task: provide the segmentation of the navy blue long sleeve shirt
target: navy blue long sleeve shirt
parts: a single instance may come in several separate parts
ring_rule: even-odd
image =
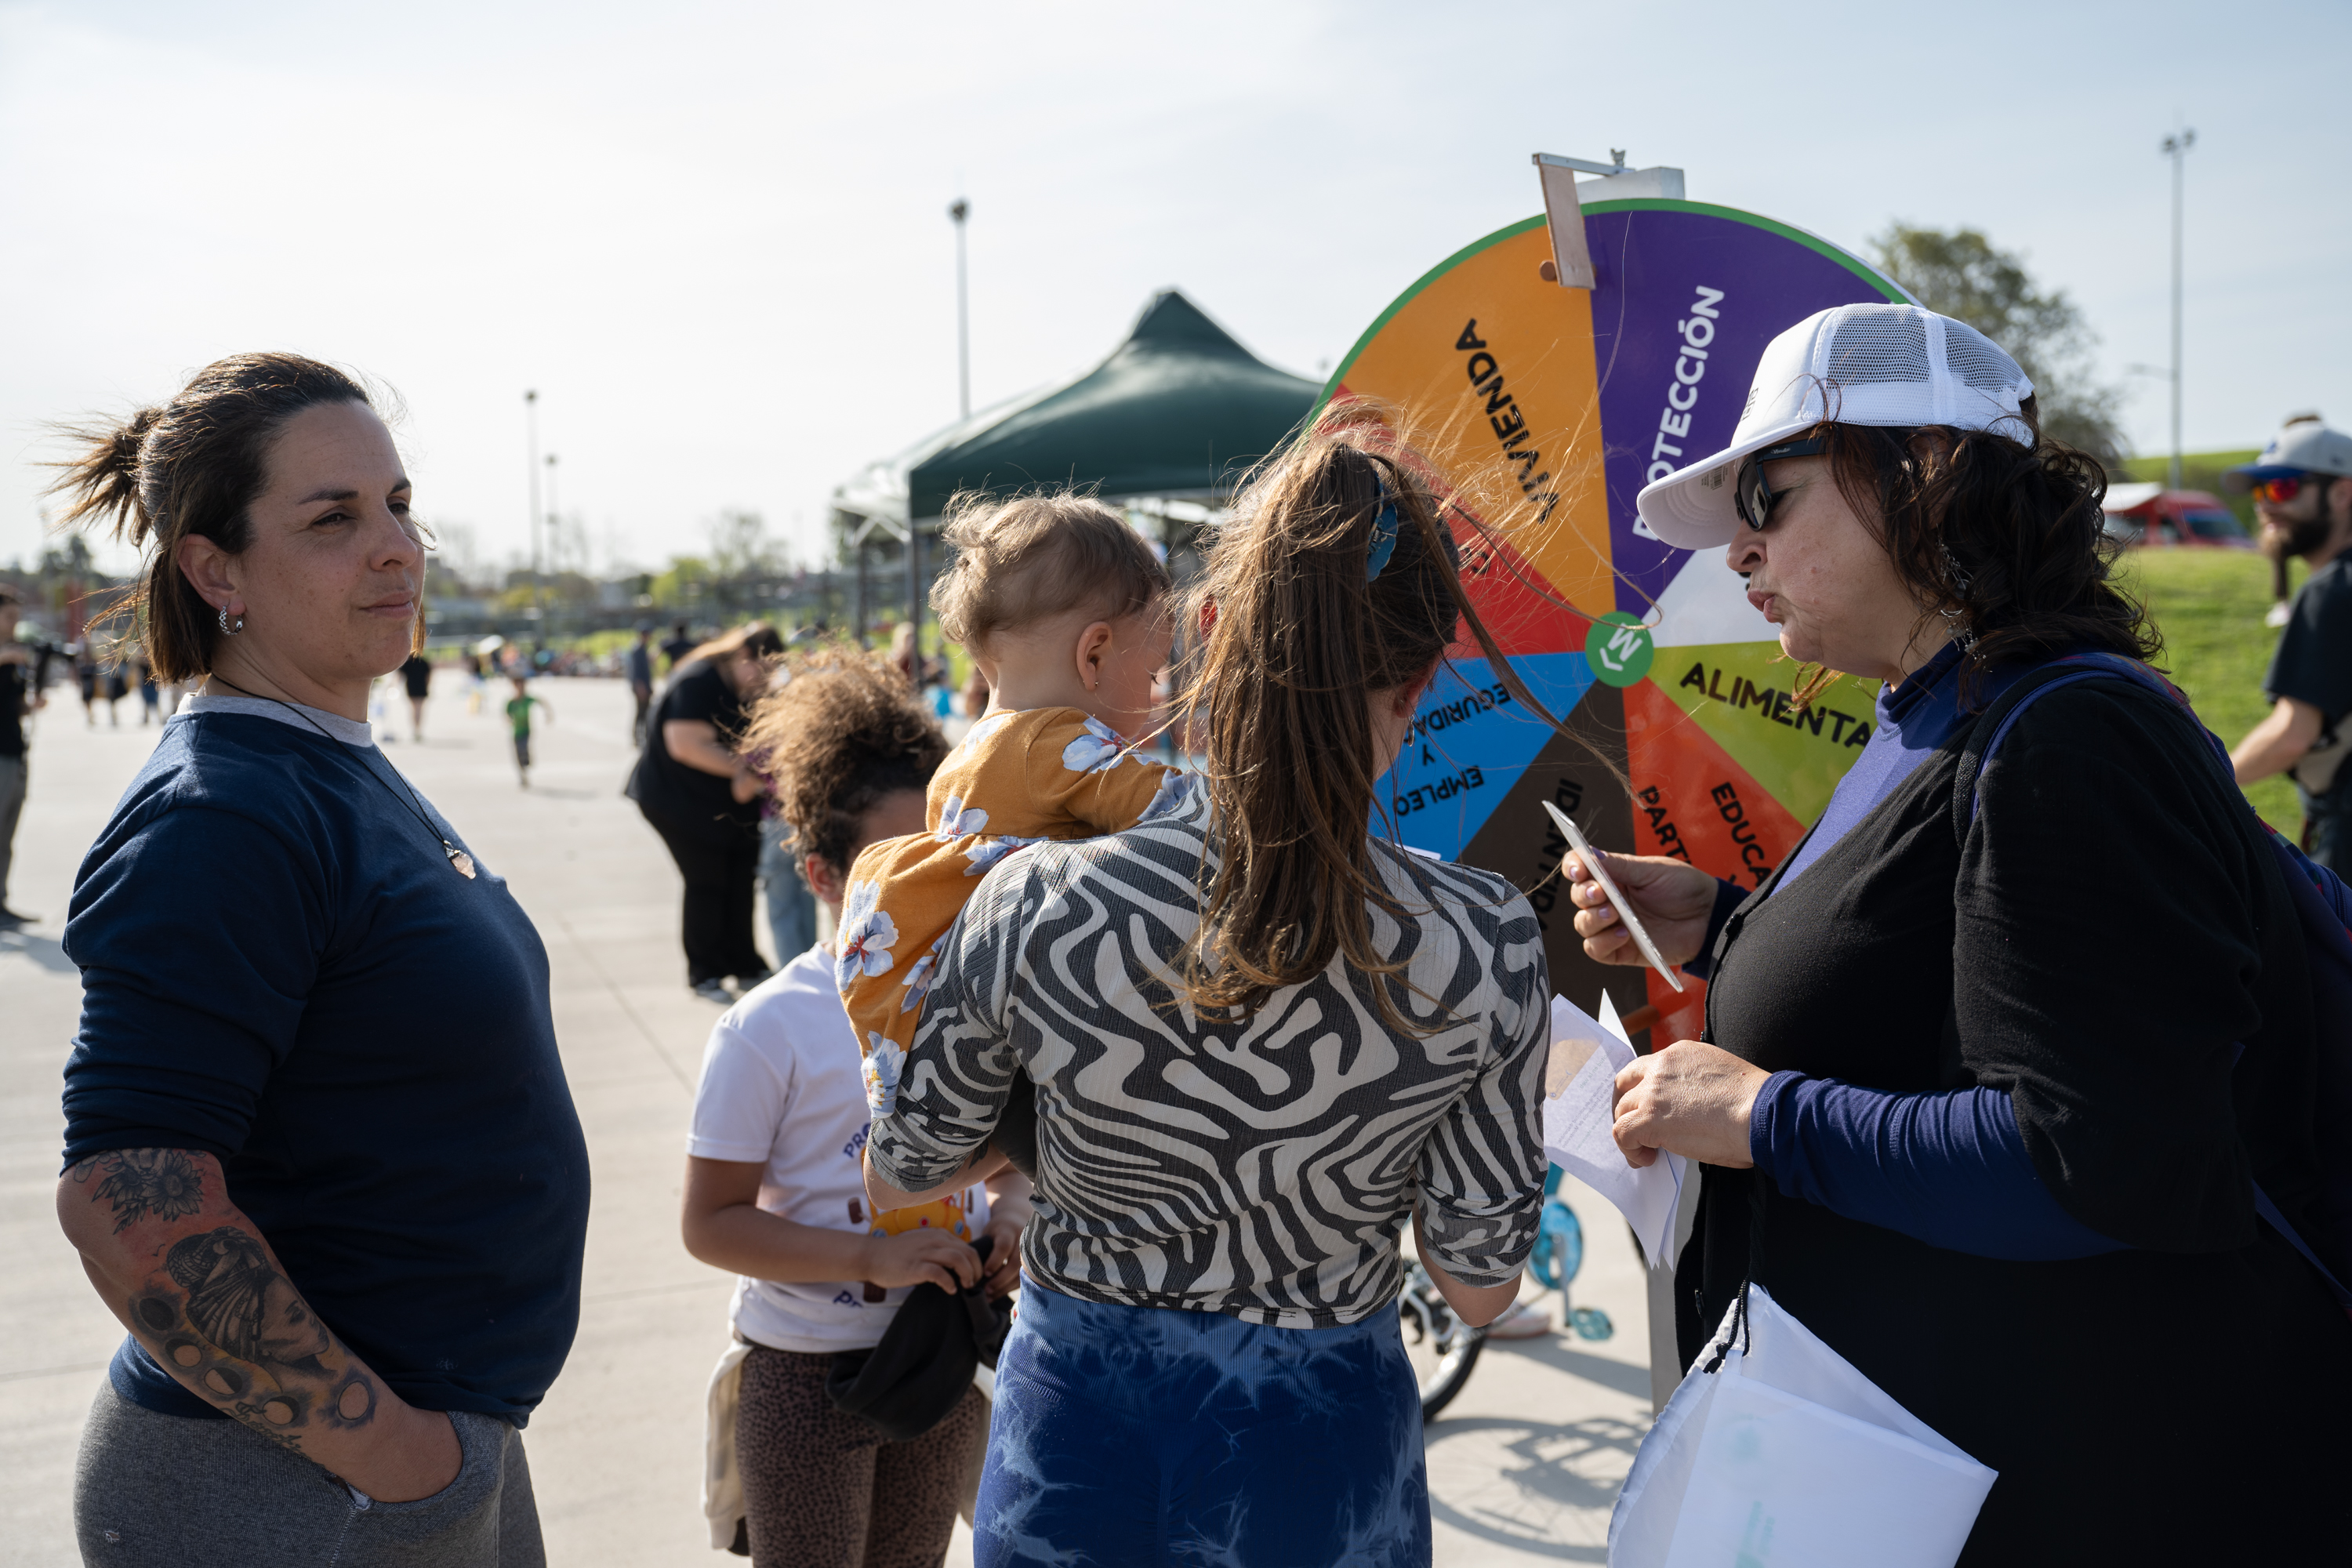
[[[173,721],[79,870],[64,945],[83,973],[84,1009],[65,1078],[65,1163],[131,1147],[176,1148],[217,1155],[232,1198],[257,1227],[318,1317],[409,1403],[525,1420],[563,1364],[576,1326],[589,1180],[584,1145],[552,1033],[544,946],[500,878],[459,876],[441,847],[463,839],[390,768],[361,723],[249,699],[203,696]],[[128,1398],[180,1415],[216,1415],[127,1341],[115,1376]]]

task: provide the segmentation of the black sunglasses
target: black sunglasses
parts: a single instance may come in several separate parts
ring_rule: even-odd
[[[1827,438],[1819,437],[1786,442],[1763,448],[1748,456],[1741,465],[1735,479],[1734,498],[1738,515],[1750,530],[1762,531],[1768,521],[1776,498],[1763,472],[1763,464],[1780,459],[1818,455],[1827,450]]]

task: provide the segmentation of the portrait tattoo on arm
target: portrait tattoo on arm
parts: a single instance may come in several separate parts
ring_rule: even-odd
[[[289,1448],[302,1449],[302,1434],[347,1431],[370,1426],[379,1405],[379,1383],[320,1321],[280,1268],[267,1243],[218,1188],[208,1204],[205,1185],[224,1182],[212,1154],[176,1149],[146,1148],[100,1152],[76,1163],[68,1175],[95,1204],[111,1205],[111,1234],[123,1252],[126,1317],[144,1349],[163,1366],[229,1414]],[[211,1228],[183,1223],[210,1210]]]
[[[257,1235],[234,1226],[179,1239],[164,1257],[164,1273],[185,1295],[176,1301],[166,1289],[151,1289],[131,1302],[132,1316],[161,1342],[163,1359],[236,1415],[290,1447],[300,1447],[294,1432],[319,1418],[331,1428],[364,1426],[374,1415],[378,1393],[373,1379],[355,1365],[277,1266]]]
[[[75,1180],[86,1182],[94,1171],[104,1173],[95,1197],[111,1203],[116,1235],[142,1218],[152,1216],[167,1222],[199,1214],[203,1202],[201,1175],[189,1153],[182,1150],[152,1148],[108,1152],[81,1162],[74,1170]]]

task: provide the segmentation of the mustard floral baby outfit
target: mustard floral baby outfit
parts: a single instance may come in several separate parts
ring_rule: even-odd
[[[1070,707],[1021,711],[992,711],[982,718],[933,776],[926,795],[930,832],[877,842],[862,851],[852,868],[837,940],[836,981],[865,1054],[864,1074],[869,1107],[877,1117],[893,1112],[900,1071],[948,931],[982,877],[1003,859],[1033,843],[1097,837],[1171,812],[1188,800],[1193,776],[1135,754],[1104,722]]]

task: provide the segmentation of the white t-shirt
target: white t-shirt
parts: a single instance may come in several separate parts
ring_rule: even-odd
[[[702,1159],[765,1164],[757,1206],[802,1225],[863,1235],[871,1233],[861,1173],[869,1119],[856,1036],[835,986],[833,955],[820,946],[794,960],[722,1015],[708,1043],[692,1116],[688,1152]],[[877,1343],[909,1288],[893,1288],[876,1302],[864,1282],[782,1283],[740,1278],[730,1318],[743,1338],[775,1350],[814,1353],[870,1347]],[[953,1201],[887,1215],[891,1230],[963,1217],[976,1237],[987,1224],[987,1194],[976,1184]]]

